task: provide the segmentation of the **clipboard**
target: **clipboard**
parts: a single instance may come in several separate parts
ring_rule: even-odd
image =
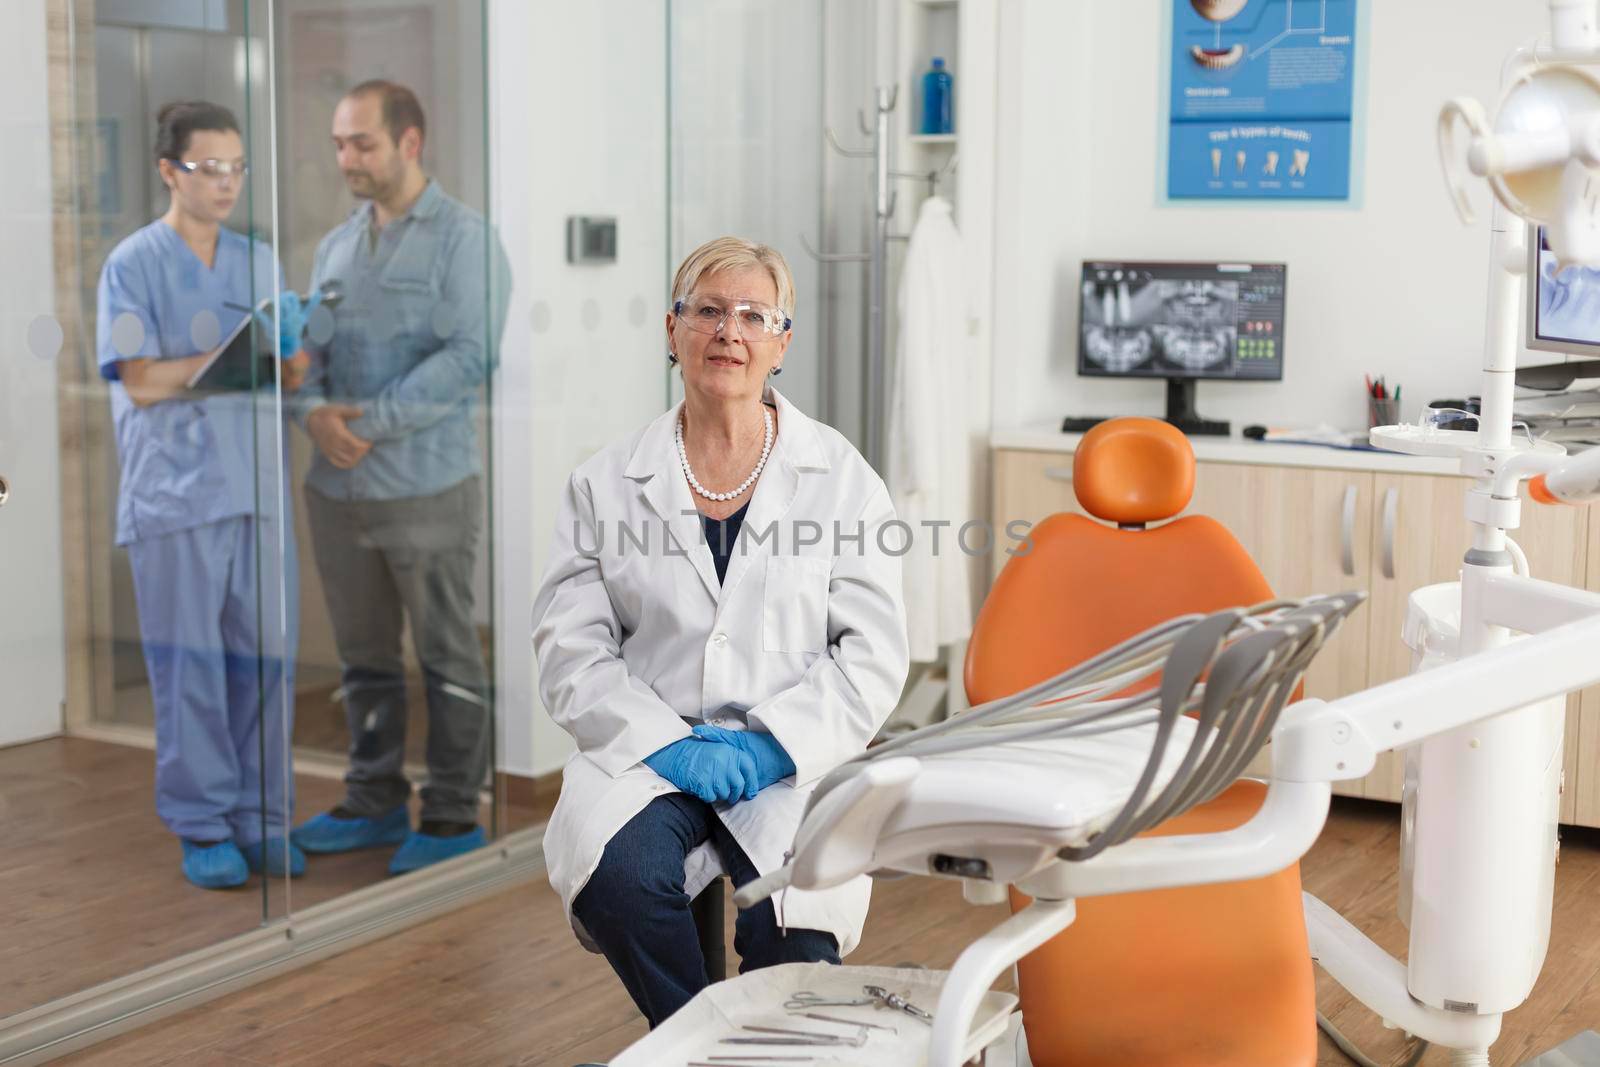
[[[258,386],[272,384],[276,377],[276,359],[273,354],[259,352],[254,348],[252,327],[256,314],[266,312],[272,307],[272,297],[263,299],[250,314],[244,315],[232,331],[211,354],[202,366],[191,375],[186,384],[189,391],[206,392],[248,391]]]

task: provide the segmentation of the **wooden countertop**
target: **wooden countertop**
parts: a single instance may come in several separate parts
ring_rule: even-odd
[[[1190,437],[1197,460],[1207,462],[1275,465],[1398,473],[1456,475],[1460,473],[1457,461],[1448,458],[1418,457],[1389,452],[1253,441],[1236,435],[1228,437]],[[991,448],[1065,453],[1074,451],[1083,434],[1063,433],[1050,424],[1032,424],[997,430],[990,435]]]

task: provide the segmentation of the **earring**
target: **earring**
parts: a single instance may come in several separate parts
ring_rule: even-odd
[[[774,368],[770,371],[770,376],[775,376],[781,374],[782,370],[781,365]]]
[[[679,362],[677,357],[674,352],[669,351],[667,358],[668,358],[669,364],[675,365]]]

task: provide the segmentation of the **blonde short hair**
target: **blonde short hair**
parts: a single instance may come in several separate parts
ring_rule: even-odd
[[[707,242],[690,253],[681,263],[674,278],[671,295],[673,304],[690,294],[703,277],[731,270],[765,269],[775,283],[778,305],[791,318],[795,311],[795,285],[789,266],[780,252],[770,246],[732,236],[725,236]]]

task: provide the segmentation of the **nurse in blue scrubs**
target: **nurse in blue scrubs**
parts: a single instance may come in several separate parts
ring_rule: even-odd
[[[200,101],[164,106],[159,115],[157,165],[171,198],[167,213],[118,244],[105,263],[98,287],[97,351],[101,373],[109,382],[121,472],[115,536],[131,561],[143,648],[156,710],[156,813],[181,843],[183,874],[198,887],[217,889],[243,884],[252,872],[302,874],[305,857],[286,840],[285,822],[292,803],[289,745],[297,623],[297,564],[286,482],[285,436],[270,385],[253,392],[193,393],[185,385],[215,347],[263,297],[289,290],[272,249],[222,226],[245,191],[246,162],[237,120],[226,108]],[[278,350],[283,388],[297,388],[307,364],[298,340],[303,322],[293,299],[281,299]]]

